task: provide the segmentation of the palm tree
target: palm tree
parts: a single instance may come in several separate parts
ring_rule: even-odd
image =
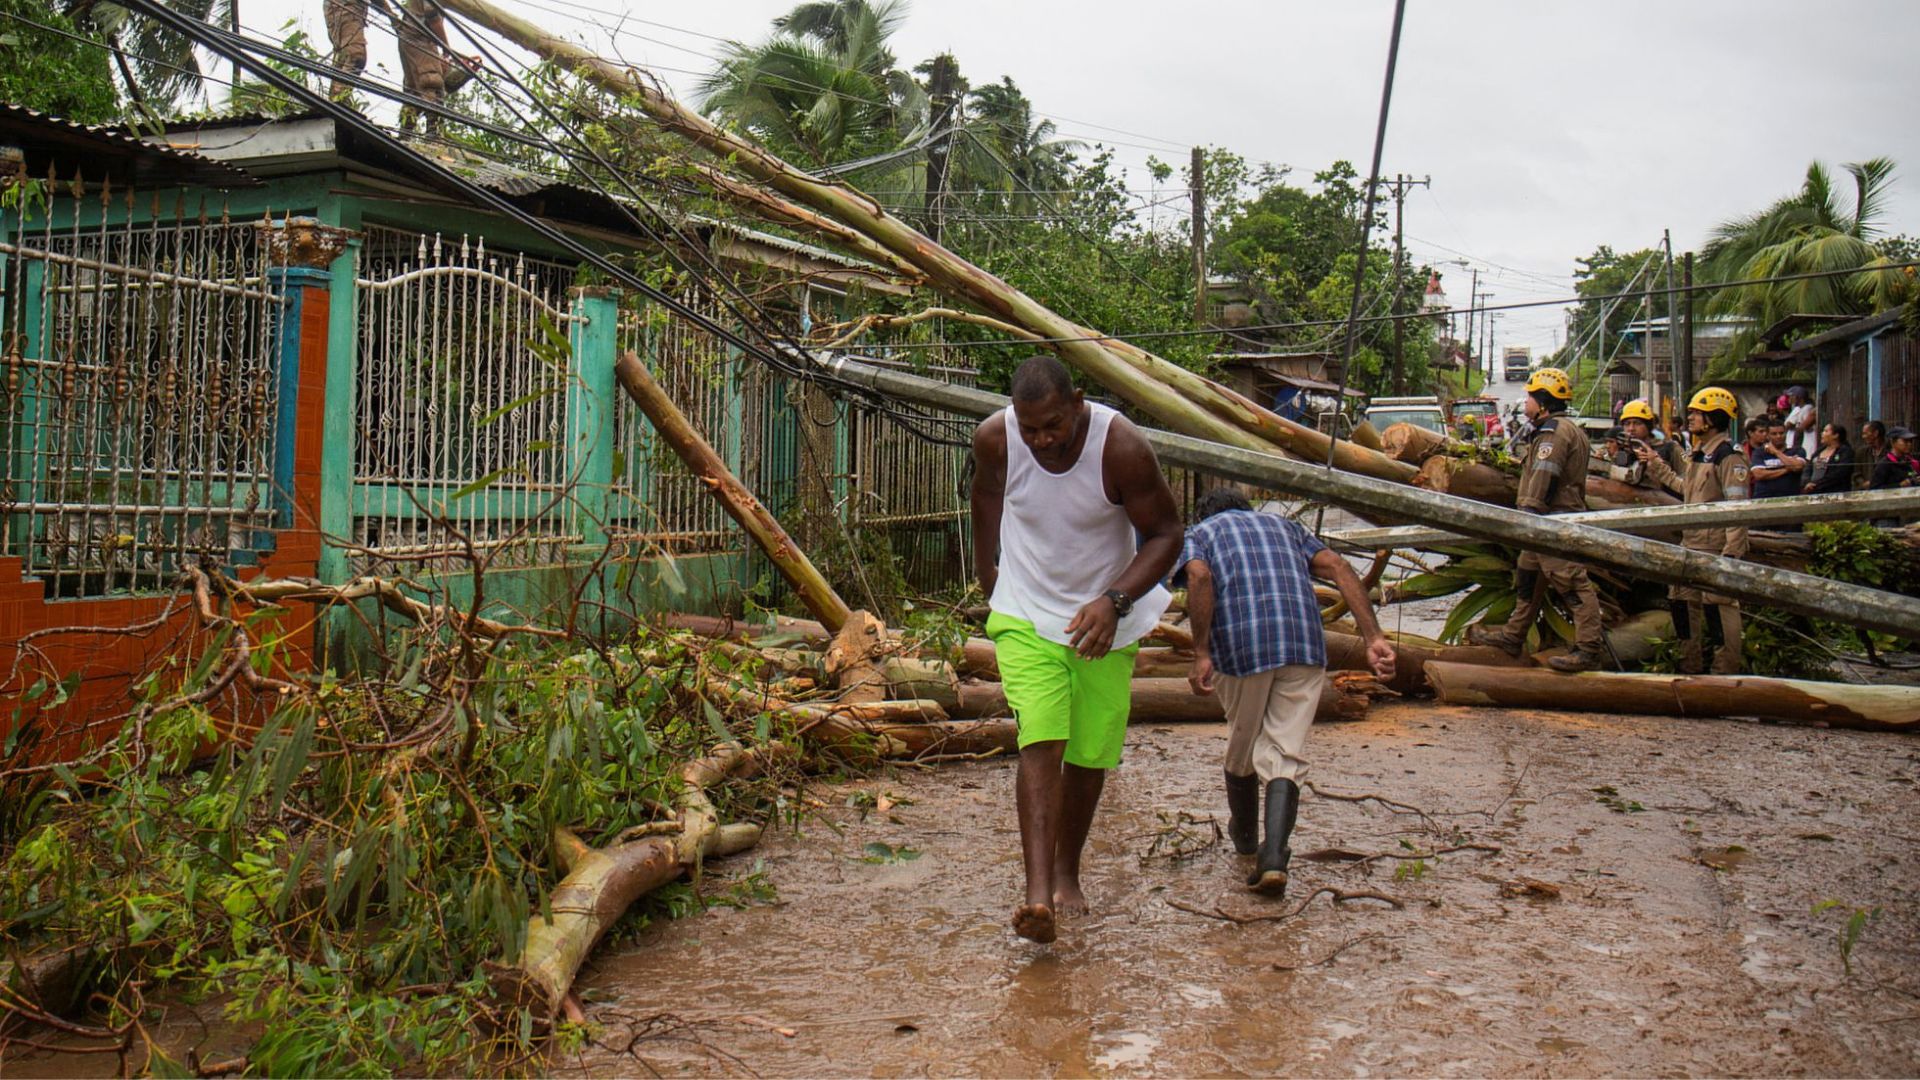
[[[1083,145],[1075,141],[1055,138],[1056,127],[1052,120],[1034,117],[1032,103],[1009,76],[968,92],[962,128],[968,137],[961,142],[968,144],[956,154],[957,169],[967,188],[1006,191],[1005,205],[1021,213],[1036,210],[1031,192],[1045,193],[1043,201],[1058,202],[1056,194],[1068,186],[1074,152]]]
[[[1853,180],[1851,199],[1822,162],[1811,163],[1801,189],[1757,213],[1728,221],[1716,228],[1702,255],[1707,282],[1767,279],[1817,273],[1834,275],[1733,286],[1714,292],[1707,306],[1709,314],[1745,316],[1753,327],[1733,338],[1721,362],[1734,363],[1749,352],[1760,330],[1793,313],[1848,315],[1869,313],[1899,302],[1911,284],[1905,274],[1879,268],[1893,261],[1876,243],[1895,164],[1884,157],[1841,167]]]
[[[699,103],[709,115],[748,133],[777,151],[816,167],[888,150],[916,134],[926,120],[925,96],[909,73],[900,71],[887,43],[907,14],[904,0],[813,0],[775,20],[776,35],[759,45],[729,42],[719,68],[698,89]]]
[[[205,75],[192,41],[148,19],[135,17],[128,9],[112,0],[67,0],[66,11],[76,24],[97,31],[116,51],[116,63],[132,100],[157,114],[165,114],[202,92]],[[171,6],[187,17],[236,26],[239,0],[172,0]]]

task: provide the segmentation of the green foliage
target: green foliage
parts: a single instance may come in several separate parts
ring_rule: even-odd
[[[1895,261],[1877,243],[1895,169],[1891,159],[1879,158],[1843,165],[1847,180],[1837,180],[1823,163],[1810,163],[1800,189],[1759,211],[1722,223],[1703,252],[1702,271],[1705,282],[1736,282],[1801,274],[1839,272],[1831,276],[1747,285],[1732,285],[1708,295],[1708,314],[1744,316],[1752,322],[1715,361],[1707,377],[1729,374],[1756,342],[1758,332],[1786,315],[1800,313],[1853,315],[1889,308],[1915,297],[1914,277],[1896,270],[1878,269]]]
[[[152,992],[226,995],[232,1017],[261,1031],[249,1054],[252,1069],[267,1075],[377,1075],[460,1072],[530,1036],[529,1018],[506,1017],[504,1037],[478,1025],[485,988],[480,963],[516,957],[529,915],[542,909],[555,879],[548,853],[555,827],[571,827],[592,844],[649,821],[679,792],[679,763],[703,753],[718,738],[750,742],[779,736],[764,717],[729,722],[705,706],[697,692],[726,658],[687,652],[676,638],[651,638],[599,650],[503,649],[469,667],[425,637],[402,652],[390,679],[344,685],[328,677],[277,710],[247,747],[224,741],[211,758],[177,772],[212,733],[207,712],[188,702],[220,665],[199,661],[148,681],[143,743],[129,724],[85,797],[69,772],[56,798],[9,781],[0,804],[14,827],[0,863],[0,931],[11,948],[43,940],[95,943],[111,955],[105,992],[145,979]],[[764,789],[738,784],[711,792],[723,816],[751,814]],[[270,670],[278,646],[264,642],[255,657]],[[750,902],[766,888],[751,882],[735,901]]]
[[[1882,911],[1878,906],[1869,908],[1852,907],[1848,916],[1837,932],[1838,946],[1844,969],[1848,975],[1852,975],[1851,956],[1865,928],[1880,917]],[[1812,914],[1818,915],[1830,910],[1849,907],[1838,899],[1827,899],[1813,905]]]
[[[1615,813],[1623,814],[1640,813],[1646,809],[1640,802],[1623,797],[1613,785],[1603,785],[1590,789],[1596,796],[1595,801]]]
[[[45,0],[0,0],[0,99],[84,123],[100,124],[115,121],[121,112],[107,51],[100,45],[76,40],[64,35],[83,33],[73,20]],[[22,20],[31,20],[51,29],[35,27]]]

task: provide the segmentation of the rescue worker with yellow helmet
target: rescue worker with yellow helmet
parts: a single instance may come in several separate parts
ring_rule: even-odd
[[[1637,456],[1655,480],[1680,492],[1686,503],[1706,503],[1749,498],[1749,461],[1731,435],[1737,416],[1737,402],[1729,390],[1709,386],[1698,391],[1688,403],[1687,424],[1694,448],[1681,475],[1650,448],[1637,449]],[[1677,584],[1668,589],[1676,636],[1684,642],[1680,668],[1686,674],[1699,674],[1705,669],[1707,636],[1717,630],[1721,640],[1710,667],[1714,674],[1736,674],[1742,667],[1742,624],[1737,599]],[[1748,529],[1740,526],[1685,529],[1681,540],[1683,547],[1711,555],[1744,558],[1748,551]]]
[[[1685,453],[1676,440],[1667,438],[1658,429],[1658,415],[1647,399],[1633,399],[1623,406],[1616,421],[1625,434],[1622,451],[1609,465],[1608,475],[1612,478],[1635,486],[1656,488],[1661,486],[1638,460],[1636,443],[1643,443],[1651,447],[1677,476],[1684,471]]]
[[[1538,515],[1586,511],[1585,487],[1591,451],[1587,433],[1565,416],[1572,397],[1572,384],[1563,370],[1543,367],[1533,372],[1525,385],[1524,407],[1531,431],[1517,446],[1515,455],[1522,461],[1517,502],[1518,509]],[[1516,601],[1511,617],[1501,629],[1474,628],[1469,640],[1503,649],[1511,655],[1520,656],[1545,600],[1543,584],[1569,601],[1573,610],[1576,641],[1572,652],[1548,660],[1548,667],[1570,674],[1599,666],[1605,645],[1601,606],[1584,564],[1530,551],[1520,554],[1514,578]]]

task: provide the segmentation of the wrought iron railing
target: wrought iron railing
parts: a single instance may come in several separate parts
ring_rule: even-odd
[[[560,560],[563,548],[582,539],[575,527],[566,452],[571,378],[568,297],[575,270],[567,264],[490,251],[484,242],[373,227],[365,235],[357,284],[358,320],[354,455],[354,542],[364,566],[392,560],[443,568],[473,552],[486,554],[491,566],[542,565]]]
[[[174,195],[165,201],[73,177],[0,180],[0,409],[6,435],[0,442],[0,554],[20,557],[24,573],[47,582],[52,597],[73,597],[171,585],[183,562],[216,565],[253,558],[274,522],[273,470],[278,439],[280,298],[261,221],[234,221],[215,196]]]

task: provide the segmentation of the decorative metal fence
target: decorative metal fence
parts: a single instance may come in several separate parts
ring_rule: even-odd
[[[275,518],[272,478],[278,437],[280,298],[274,287],[266,221],[234,222],[212,195],[158,197],[50,175],[45,181],[0,180],[0,275],[4,306],[0,311],[0,409],[7,437],[0,444],[0,553],[21,557],[25,574],[47,581],[51,597],[91,596],[117,590],[166,587],[184,563],[222,564],[251,558]]]
[[[569,422],[570,324],[580,320],[566,309],[575,268],[567,264],[489,251],[483,242],[373,227],[366,232],[358,283],[357,442],[354,448],[355,543],[363,566],[399,561],[445,567],[472,551],[485,554],[491,567],[541,565],[559,561],[565,546],[581,540],[574,527],[565,447]]]
[[[851,413],[855,489],[844,517],[856,533],[884,533],[906,583],[921,592],[932,593],[962,588],[971,580],[971,518],[964,484],[969,452],[962,446],[932,441],[924,433],[960,440],[973,429],[973,420],[939,413],[917,433],[884,411],[857,407]],[[917,370],[919,374],[964,386],[976,386],[977,372],[959,366],[931,366]]]
[[[609,501],[608,534],[644,550],[706,554],[744,551],[745,537],[721,506],[669,448],[656,439],[643,414],[623,394],[615,404],[613,493]],[[747,395],[729,350],[709,334],[654,308],[622,310],[618,331],[618,349],[637,352],[662,387],[736,474],[751,474],[758,459],[758,425],[749,424]],[[710,296],[696,291],[685,298],[698,308],[717,315]]]

